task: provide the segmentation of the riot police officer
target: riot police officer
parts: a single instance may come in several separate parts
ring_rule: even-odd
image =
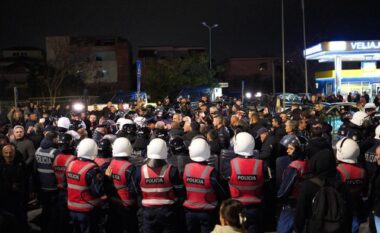
[[[235,139],[234,152],[238,156],[230,161],[230,168],[229,185],[231,198],[238,200],[246,207],[246,212],[247,216],[246,227],[248,233],[257,232],[262,232],[262,209],[264,194],[264,182],[270,178],[270,176],[267,172],[267,168],[262,160],[259,160],[253,157],[255,144],[255,140],[249,133],[241,132],[236,135]]]
[[[336,156],[338,161],[337,170],[338,171],[337,178],[338,183],[340,183],[344,186],[344,190],[348,191],[348,199],[350,211],[352,215],[352,232],[355,233],[359,232],[359,225],[366,220],[363,198],[367,197],[366,189],[365,188],[367,185],[367,180],[365,170],[357,163],[360,152],[358,144],[353,140],[349,138],[343,138],[337,142],[336,146],[337,150]]]
[[[53,163],[55,159],[59,152],[56,148],[57,146],[57,133],[50,131],[45,133],[45,136],[36,152],[35,157],[35,170],[37,177],[37,181],[40,191],[39,191],[42,208],[42,223],[41,228],[42,232],[48,232],[54,228],[52,227],[56,227],[56,220],[57,220],[54,209],[56,205],[57,198],[58,192],[57,182],[53,168]]]
[[[159,138],[155,138],[148,144],[147,153],[148,161],[141,168],[136,170],[136,179],[139,185],[141,194],[141,204],[143,208],[143,230],[147,233],[153,233],[164,232],[168,233],[173,232],[178,232],[178,214],[179,212],[176,205],[180,198],[184,196],[184,189],[182,179],[180,179],[178,169],[166,163],[168,149],[165,141]]]
[[[133,180],[136,169],[134,165],[129,161],[132,151],[132,146],[128,139],[123,137],[115,139],[112,149],[113,158],[105,174],[109,176],[112,182],[112,187],[114,188],[110,194],[109,224],[111,232],[119,232],[136,233],[138,232],[137,211],[136,188],[135,184]]]
[[[282,177],[279,190],[278,189],[277,197],[282,201],[282,207],[277,226],[277,232],[281,233],[285,233],[292,232],[295,218],[295,212],[296,204],[299,194],[300,183],[305,179],[307,172],[307,160],[305,160],[305,156],[303,151],[301,149],[301,143],[295,135],[291,135],[286,142],[287,151],[289,158],[290,156],[291,161],[281,175]]]
[[[109,139],[105,138],[104,138],[100,140],[98,147],[98,152],[97,156],[95,160],[95,162],[99,167],[103,174],[108,167],[111,161],[112,151],[111,141]]]
[[[60,152],[54,160],[53,165],[53,169],[56,177],[58,190],[58,199],[57,203],[58,215],[58,224],[57,231],[63,233],[67,232],[71,232],[69,225],[69,214],[67,206],[67,190],[64,184],[65,174],[68,164],[72,161],[76,159],[74,152],[73,139],[71,135],[65,133],[58,136],[58,148]]]
[[[99,213],[96,211],[98,206],[101,201],[100,198],[104,193],[104,178],[98,166],[94,161],[98,152],[96,142],[92,139],[85,138],[80,142],[77,148],[77,155],[78,159],[71,162],[68,166],[66,173],[68,197],[68,208],[70,211],[70,215],[73,221],[75,232],[86,233],[95,232],[99,227]]]
[[[222,185],[218,180],[219,175],[217,171],[214,167],[207,165],[207,161],[210,157],[210,147],[204,137],[195,137],[192,141],[189,147],[189,151],[190,157],[193,162],[186,165],[184,170],[183,179],[186,190],[186,199],[183,205],[185,208],[185,212],[187,232],[199,232],[204,233],[212,231],[215,224],[217,212],[216,213],[216,208],[219,202],[227,197]]]

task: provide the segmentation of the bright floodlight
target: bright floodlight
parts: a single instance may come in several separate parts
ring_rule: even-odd
[[[252,96],[253,95],[249,92],[248,91],[245,95],[247,99],[250,99]]]
[[[261,92],[257,92],[255,95],[255,97],[256,97],[260,98],[262,95],[262,93]]]
[[[83,111],[85,107],[83,103],[79,102],[75,103],[72,105],[74,111],[79,112]]]

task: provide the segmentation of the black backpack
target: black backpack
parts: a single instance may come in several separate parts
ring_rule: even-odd
[[[308,223],[308,233],[336,233],[344,231],[344,224],[346,209],[345,201],[343,199],[340,193],[331,185],[325,184],[327,183],[317,178],[313,178],[309,180],[321,187],[320,189],[316,194],[313,199],[312,206],[312,216]]]

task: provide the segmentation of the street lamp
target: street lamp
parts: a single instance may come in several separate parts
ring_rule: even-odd
[[[212,46],[211,33],[212,29],[213,29],[219,26],[218,24],[214,24],[213,26],[209,26],[206,22],[202,22],[202,25],[208,28],[209,32],[209,69],[213,68],[212,67],[211,57],[212,51]]]
[[[285,111],[285,70],[286,72],[285,65],[285,39],[284,22],[284,0],[282,0],[281,3],[281,17],[282,31],[281,35],[282,33],[282,72],[283,90],[283,108]]]
[[[302,11],[303,23],[303,40],[304,50],[302,51],[306,51],[306,34],[305,17],[305,5],[304,0],[301,0]],[[304,60],[305,78],[305,89],[306,97],[308,94],[308,71],[307,62],[305,54],[304,55]]]

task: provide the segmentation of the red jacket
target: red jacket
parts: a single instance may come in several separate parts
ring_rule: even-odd
[[[170,180],[169,176],[171,165],[167,164],[161,167],[157,168],[150,168],[146,164],[141,167],[141,171],[140,186],[142,193],[142,205],[145,207],[161,206],[170,205],[174,204],[176,200],[175,194],[173,190],[173,185]]]
[[[83,212],[87,212],[92,211],[94,207],[98,205],[101,199],[93,197],[89,190],[89,186],[87,185],[86,178],[87,172],[97,166],[95,163],[89,161],[73,160],[68,166],[66,173],[67,182],[68,186],[68,209],[74,211]]]
[[[65,174],[68,164],[72,161],[76,159],[76,157],[75,156],[70,154],[65,154],[61,153],[57,155],[53,163],[53,168],[57,181],[57,185],[58,189],[64,189],[63,182]]]
[[[202,210],[211,210],[216,208],[217,204],[217,200],[215,192],[212,187],[210,179],[211,174],[214,168],[210,166],[198,163],[190,163],[185,166],[185,171],[183,176],[184,184],[186,188],[187,196],[186,200],[183,205],[187,208],[191,209]]]
[[[253,158],[244,158],[238,157],[230,160],[231,170],[231,176],[229,181],[230,193],[232,198],[240,201],[243,205],[260,204],[262,201],[262,190],[264,182],[263,161]]]
[[[112,169],[112,178],[113,184],[117,191],[118,196],[122,202],[123,205],[127,207],[131,206],[135,204],[135,199],[128,188],[127,183],[128,185],[128,181],[126,178],[125,174],[128,169],[128,168],[133,165],[129,162],[124,160],[112,160],[110,164],[110,166]]]

